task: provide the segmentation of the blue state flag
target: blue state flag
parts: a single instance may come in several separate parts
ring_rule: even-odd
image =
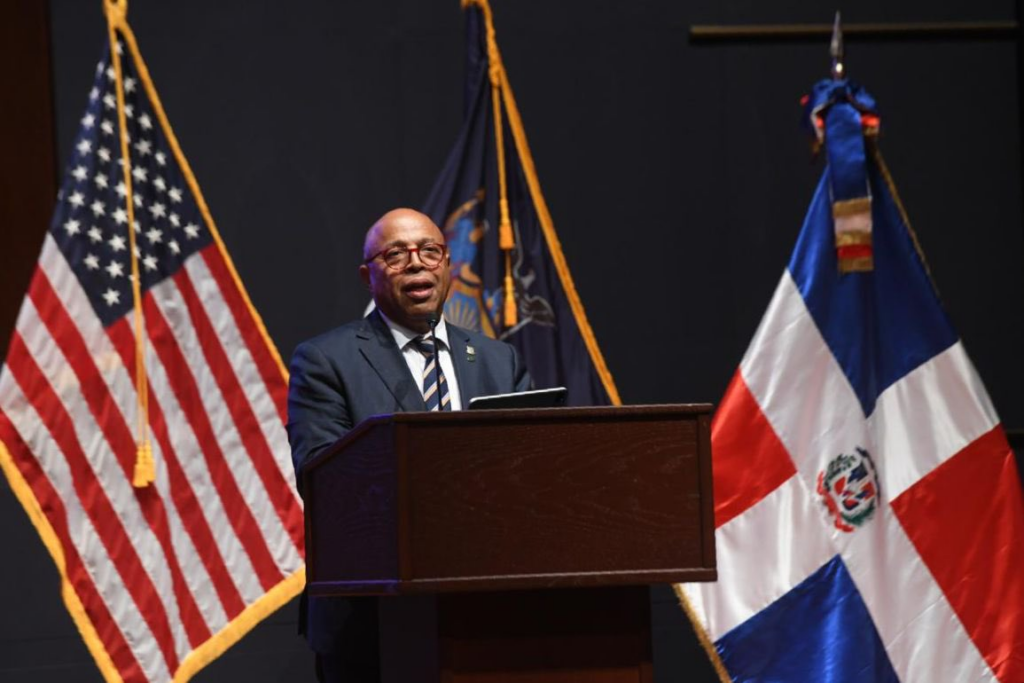
[[[423,208],[443,230],[452,256],[453,285],[444,316],[455,324],[512,343],[520,351],[537,387],[566,386],[570,405],[620,404],[618,393],[584,313],[539,186],[523,128],[494,37],[489,5],[483,0],[466,1],[467,47],[464,122],[455,145]]]

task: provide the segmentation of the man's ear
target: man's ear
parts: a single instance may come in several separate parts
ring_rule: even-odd
[[[368,290],[370,289],[370,273],[369,266],[365,264],[359,265],[359,275],[361,280]]]

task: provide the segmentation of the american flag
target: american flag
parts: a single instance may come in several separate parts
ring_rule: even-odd
[[[304,578],[303,513],[296,489],[285,431],[287,378],[281,361],[238,279],[156,97],[131,37],[120,46],[135,222],[129,226],[119,133],[115,73],[109,53],[100,61],[51,223],[0,374],[0,463],[58,566],[65,602],[107,681],[183,681],[236,641],[257,622],[299,592]],[[139,397],[137,393],[129,228],[134,230],[141,283],[149,425],[155,463],[155,482],[141,489],[132,486],[138,439]]]

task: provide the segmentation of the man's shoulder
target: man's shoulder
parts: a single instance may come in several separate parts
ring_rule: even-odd
[[[296,348],[316,348],[321,349],[332,348],[350,343],[356,339],[365,337],[372,333],[368,319],[361,318],[334,328],[301,342]]]

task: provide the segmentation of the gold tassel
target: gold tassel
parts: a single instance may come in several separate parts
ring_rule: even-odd
[[[506,330],[516,325],[518,321],[517,310],[517,304],[515,295],[513,278],[511,272],[511,251],[505,251],[506,261],[505,289],[504,308],[504,323]]]
[[[517,306],[511,264],[511,252],[515,247],[515,239],[510,218],[507,191],[506,165],[501,104],[502,100],[503,69],[494,30],[490,7],[486,0],[463,0],[463,8],[474,3],[480,7],[485,19],[490,81],[492,88],[492,106],[499,184],[499,246],[505,253],[505,278],[504,325],[507,329],[517,324]]]
[[[117,40],[117,30],[126,28],[127,0],[105,0],[105,5],[112,63],[115,71],[115,84],[121,155],[123,162],[123,176],[126,192],[125,196],[129,242],[134,310],[136,388],[138,407],[138,445],[132,485],[140,489],[155,481],[155,467],[148,427],[148,387],[145,363],[145,342],[142,312],[141,277],[138,262],[134,224],[134,200],[129,147],[127,137],[123,74]]]
[[[134,470],[133,482],[133,486],[137,488],[142,488],[147,486],[155,481],[155,464],[152,451],[151,443],[148,438],[137,450],[137,457]]]
[[[506,197],[502,196],[500,200],[500,216],[499,245],[502,250],[509,251],[515,247],[514,236],[509,215],[508,202]]]

